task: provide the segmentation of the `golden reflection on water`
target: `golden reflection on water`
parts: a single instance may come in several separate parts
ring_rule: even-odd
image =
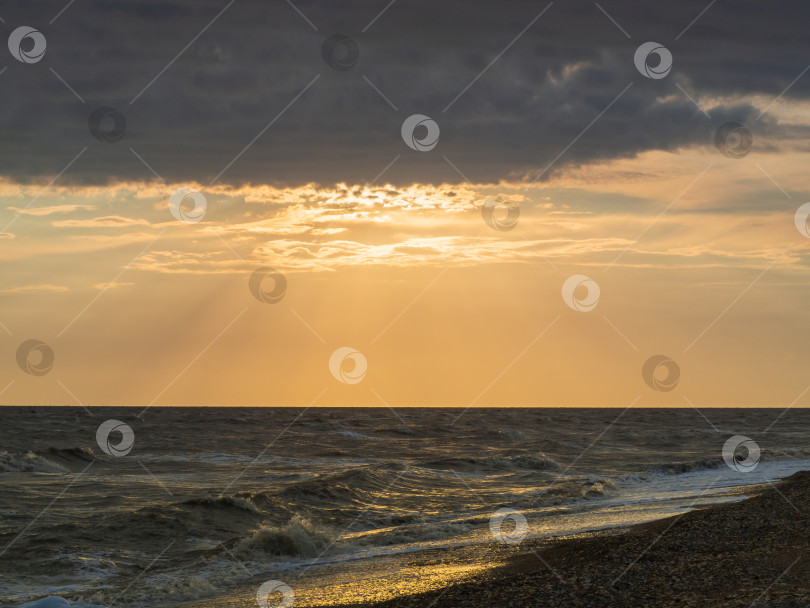
[[[296,580],[288,576],[288,583],[294,591],[294,608],[307,608],[370,604],[435,590],[466,581],[503,563],[497,560],[483,562],[462,559],[453,564],[441,561],[414,563],[404,563],[395,557],[382,564],[361,566],[357,564],[340,566],[330,572],[321,572],[311,578]],[[230,596],[179,604],[175,608],[257,608],[255,592],[261,582],[257,579],[250,587]],[[268,597],[269,607],[281,606],[282,595],[272,594]],[[285,579],[282,575],[272,578]]]
[[[446,587],[463,581],[482,571],[490,569],[492,565],[477,563],[421,565],[395,570],[386,574],[379,571],[368,576],[354,576],[353,580],[343,580],[313,588],[302,589],[296,596],[295,607],[330,606],[379,602],[402,596],[422,593]]]

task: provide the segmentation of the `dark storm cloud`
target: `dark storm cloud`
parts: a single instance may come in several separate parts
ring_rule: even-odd
[[[23,24],[35,27],[47,37],[47,53],[40,63],[22,64],[2,48],[0,127],[2,174],[21,181],[57,174],[86,145],[88,149],[60,180],[87,183],[152,178],[151,171],[135,157],[130,147],[167,181],[212,181],[319,74],[319,79],[218,179],[223,183],[371,182],[397,155],[402,155],[381,181],[461,181],[443,154],[473,182],[490,182],[509,177],[536,178],[609,103],[616,102],[554,165],[554,171],[568,164],[630,156],[649,150],[711,144],[715,128],[729,120],[749,125],[760,151],[807,143],[806,128],[778,124],[770,113],[761,118],[747,98],[759,94],[775,98],[810,62],[810,39],[804,25],[810,10],[801,0],[716,2],[690,27],[708,1],[688,0],[677,3],[605,0],[600,3],[632,38],[628,39],[591,1],[555,2],[457,101],[452,101],[544,9],[548,2],[398,0],[368,27],[388,1],[344,3],[295,1],[317,31],[285,1],[236,0],[161,76],[148,85],[227,4],[227,0],[150,2],[105,0],[75,2],[53,24],[48,24],[67,2],[19,2],[3,4],[4,34]],[[442,137],[434,150],[422,153],[408,149],[399,134],[403,120],[414,113],[429,115],[439,124]],[[662,80],[645,79],[632,64],[636,47],[649,40],[664,44],[675,57],[672,72]],[[116,108],[127,118],[126,134],[117,144],[105,144],[92,137],[86,121],[99,105]],[[326,65],[321,55],[322,42],[337,31],[355,39],[361,55],[353,68],[342,72]],[[709,119],[676,87],[677,83],[693,96],[739,96],[732,104],[713,108]],[[788,98],[810,96],[810,74],[791,87]]]

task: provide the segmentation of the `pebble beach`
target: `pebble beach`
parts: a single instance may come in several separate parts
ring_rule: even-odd
[[[758,495],[742,502],[699,509],[674,517],[590,537],[551,543],[521,543],[519,551],[500,566],[471,580],[436,591],[367,605],[381,608],[540,607],[625,608],[629,606],[651,608],[694,607],[731,608],[798,608],[810,605],[810,472],[803,471],[775,484],[766,484]]]

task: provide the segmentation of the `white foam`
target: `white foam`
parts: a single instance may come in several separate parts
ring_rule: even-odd
[[[354,431],[347,430],[343,430],[338,433],[339,434],[350,438],[357,439],[372,440],[377,438],[368,436],[358,432]]]

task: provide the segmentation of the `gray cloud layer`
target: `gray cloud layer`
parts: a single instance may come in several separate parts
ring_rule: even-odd
[[[777,96],[810,62],[810,40],[805,23],[810,10],[802,0],[716,2],[679,39],[675,39],[708,4],[707,0],[685,0],[678,3],[604,0],[600,3],[632,38],[628,39],[591,1],[555,2],[450,108],[446,107],[546,7],[547,2],[506,1],[452,2],[398,0],[364,31],[388,2],[379,0],[344,3],[300,0],[294,4],[317,28],[317,32],[287,2],[237,0],[150,86],[142,91],[227,4],[227,0],[79,1],[49,25],[65,3],[16,1],[3,4],[4,36],[22,24],[39,29],[47,38],[47,53],[40,63],[22,64],[0,48],[2,96],[0,161],[5,175],[20,182],[58,173],[85,145],[89,149],[60,180],[87,183],[152,178],[151,172],[132,154],[131,147],[165,180],[210,182],[319,74],[317,81],[221,176],[220,182],[287,184],[372,181],[397,155],[401,157],[381,179],[392,183],[461,181],[444,154],[473,182],[492,182],[512,176],[536,176],[632,82],[633,86],[554,165],[555,171],[567,164],[630,156],[647,150],[711,144],[715,128],[730,119],[750,126],[757,146],[770,149],[807,142],[807,128],[780,124],[769,114],[755,121],[760,110],[746,100],[752,95]],[[414,112],[428,115],[439,123],[442,137],[434,151],[422,153],[408,149],[399,134],[402,121]],[[645,79],[633,66],[634,49],[650,39],[668,47],[675,58],[672,72],[662,80]],[[113,106],[126,116],[127,132],[117,144],[104,144],[90,136],[87,119],[98,106]],[[333,70],[321,58],[322,41],[337,31],[355,39],[360,52],[358,64],[348,71]],[[695,96],[738,97],[737,101],[713,108],[708,119],[675,85]],[[810,96],[809,74],[789,89],[789,98]],[[56,73],[87,102],[82,102],[56,77]],[[396,110],[364,79],[364,75],[395,106]]]

